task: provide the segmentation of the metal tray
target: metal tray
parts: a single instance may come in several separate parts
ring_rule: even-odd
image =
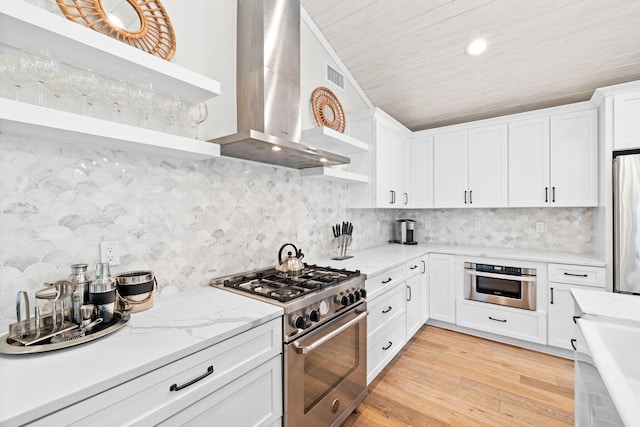
[[[108,335],[120,329],[127,323],[130,318],[129,312],[114,312],[113,321],[97,325],[91,333],[84,336],[78,337],[67,341],[56,343],[47,342],[40,344],[26,346],[9,338],[9,333],[0,337],[0,354],[31,354],[57,350],[71,347],[98,339]]]

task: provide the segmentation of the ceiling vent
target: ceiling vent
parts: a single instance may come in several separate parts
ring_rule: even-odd
[[[329,65],[327,65],[327,73],[326,71],[327,80],[333,83],[342,89],[344,89],[344,74],[340,73],[340,72]]]

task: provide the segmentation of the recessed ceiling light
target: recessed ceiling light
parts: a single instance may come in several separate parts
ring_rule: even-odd
[[[281,151],[281,148],[277,146],[273,146],[272,149],[274,151]]]
[[[325,163],[323,162],[327,162],[327,159],[325,158],[320,158],[319,161]]]
[[[488,47],[488,41],[482,38],[477,38],[470,41],[467,45],[465,49],[465,53],[470,56],[476,56],[481,54],[485,52]]]

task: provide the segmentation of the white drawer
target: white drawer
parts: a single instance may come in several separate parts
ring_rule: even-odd
[[[369,384],[402,348],[405,343],[405,335],[406,331],[405,320],[405,316],[400,316],[381,329],[368,340],[367,349],[367,383]]]
[[[563,264],[548,264],[548,281],[553,282],[565,283],[604,288],[606,285],[606,269],[603,267],[597,267]]]
[[[512,308],[510,309],[494,304],[471,301],[460,299],[458,301],[457,324],[461,326],[538,343],[546,344],[546,314],[539,312]]]
[[[416,258],[411,260],[405,263],[405,278],[407,279],[415,275],[423,272],[426,267],[423,264],[421,257]]]
[[[366,280],[365,287],[369,298],[373,297],[376,294],[392,287],[397,283],[404,280],[404,264],[402,264],[371,277]]]
[[[405,287],[403,283],[399,283],[392,289],[376,297],[368,303],[368,308],[369,314],[367,318],[367,335],[369,336],[374,333],[386,323],[405,312]]]
[[[36,421],[33,425],[103,425],[106,419],[112,425],[128,425],[141,418],[155,424],[193,404],[212,392],[220,388],[282,352],[282,319],[279,318],[223,341],[215,345],[185,357],[139,377]],[[186,388],[176,391],[169,390],[173,384],[181,386],[203,375],[212,365],[213,373]]]

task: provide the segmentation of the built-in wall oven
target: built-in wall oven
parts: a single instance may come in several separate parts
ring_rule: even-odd
[[[464,285],[464,295],[466,299],[531,310],[536,310],[536,269],[519,267],[484,264],[465,262],[464,266],[465,274]]]

